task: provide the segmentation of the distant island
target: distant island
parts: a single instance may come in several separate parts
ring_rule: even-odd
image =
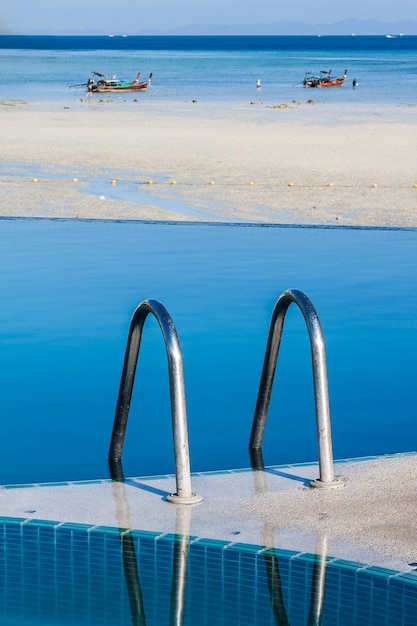
[[[417,35],[417,20],[404,20],[393,22],[385,22],[373,19],[365,20],[350,19],[332,23],[309,24],[304,22],[286,21],[267,23],[260,23],[248,25],[189,25],[164,31],[150,30],[143,30],[131,34],[146,35],[222,35],[226,36],[241,35],[350,35],[377,35],[394,34]]]
[[[164,30],[148,29],[135,29],[133,22],[127,31],[111,34],[147,36],[272,36],[341,35],[417,35],[417,20],[413,19],[402,20],[393,22],[386,22],[374,19],[361,20],[355,19],[348,19],[339,22],[314,24],[298,21],[283,21],[267,23],[223,25],[204,25],[200,24],[188,25]],[[8,32],[0,28],[0,34],[51,35],[63,36],[68,35],[88,36],[101,35],[108,35],[108,32],[91,27],[86,29],[71,29],[50,30],[46,28],[38,29],[29,33]]]

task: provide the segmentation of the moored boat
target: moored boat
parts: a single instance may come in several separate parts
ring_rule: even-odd
[[[112,78],[108,78],[103,74],[99,72],[91,72],[96,79],[90,78],[87,83],[87,88],[88,92],[128,92],[145,91],[151,83],[153,73],[151,73],[146,81],[140,81],[140,71],[134,81],[128,81],[117,79],[114,75]]]
[[[333,78],[331,75],[332,71],[331,69],[327,71],[322,71],[319,76],[315,76],[310,73],[307,73],[303,81],[303,86],[309,88],[321,88],[338,87],[342,86],[346,79],[347,74],[347,70],[345,70],[343,75],[338,77]]]

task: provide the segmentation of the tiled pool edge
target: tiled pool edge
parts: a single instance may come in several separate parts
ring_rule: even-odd
[[[29,526],[33,528],[45,528],[56,532],[75,531],[105,535],[117,535],[121,537],[131,537],[135,539],[152,539],[156,542],[161,540],[173,543],[182,540],[184,536],[173,533],[141,530],[133,530],[125,528],[60,521],[0,516],[0,529],[5,526],[14,526],[18,527]],[[253,544],[190,536],[188,543],[195,546],[217,548],[223,550],[230,550],[264,556],[281,557],[294,561],[316,563],[323,557],[313,553],[276,548]],[[388,583],[396,581],[410,584],[417,587],[417,572],[402,572],[387,568],[369,565],[360,562],[347,560],[330,556],[325,556],[326,567],[335,567],[339,569],[344,569],[356,574],[375,576],[383,579]]]
[[[340,490],[320,496],[308,487],[309,481],[317,475],[319,465],[315,462],[267,466],[264,471],[250,468],[193,473],[194,489],[203,496],[203,503],[194,507],[175,506],[166,502],[165,497],[175,489],[175,475],[167,475],[126,478],[124,482],[110,479],[0,486],[0,513],[3,519],[15,520],[24,527],[30,522],[48,528],[74,524],[78,527],[108,529],[110,534],[145,532],[154,535],[191,537],[193,541],[207,540],[229,546],[247,546],[245,553],[262,550],[283,550],[292,554],[332,554],[332,559],[367,568],[376,567],[393,575],[410,574],[417,577],[415,532],[407,533],[414,510],[409,498],[413,485],[405,478],[417,475],[416,451],[336,460],[335,474],[346,480],[346,491]],[[322,506],[329,511],[322,517]],[[309,513],[300,517],[300,510]],[[323,544],[331,544],[331,551]]]
[[[0,485],[0,490],[20,489],[50,487],[58,487],[78,485],[97,485],[115,482],[112,478],[108,478],[99,479],[49,482],[41,483],[24,483]],[[393,453],[378,455],[340,459],[334,459],[335,466],[349,463],[363,462],[370,461],[380,461],[386,459],[413,456],[417,456],[417,451],[408,451],[410,452]],[[259,470],[252,468],[235,468],[233,469],[204,471],[191,473],[192,477],[229,475],[234,474],[251,473]],[[165,480],[175,478],[175,474],[163,474],[157,475],[127,476],[124,481],[146,481]],[[313,467],[318,465],[316,461],[309,462],[264,466],[266,471],[287,469],[305,467]]]

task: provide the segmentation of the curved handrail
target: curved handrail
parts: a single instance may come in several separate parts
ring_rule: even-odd
[[[166,500],[179,504],[194,504],[202,500],[201,496],[192,493],[191,486],[190,465],[185,397],[183,368],[181,351],[177,333],[173,321],[166,308],[158,300],[150,299],[141,302],[137,307],[132,317],[130,325],[115,417],[109,453],[109,461],[120,461],[124,442],[142,334],[144,323],[147,317],[151,313],[156,317],[164,338],[168,360],[172,422],[176,479],[176,493],[167,496]]]
[[[287,310],[291,303],[297,304],[304,317],[309,334],[312,356],[314,391],[316,414],[316,428],[317,432],[320,478],[310,483],[311,487],[337,487],[344,484],[334,477],[328,392],[328,384],[324,340],[319,319],[316,310],[309,299],[302,291],[295,289],[289,289],[282,293],[275,304],[272,316],[254,418],[249,446],[251,450],[261,448],[263,439],[272,388],[285,317]]]

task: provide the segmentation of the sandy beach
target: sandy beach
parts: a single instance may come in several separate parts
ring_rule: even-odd
[[[261,101],[224,105],[192,101],[173,104],[157,98],[124,99],[106,97],[102,99],[69,98],[67,103],[37,103],[8,100],[0,101],[0,140],[2,165],[0,171],[0,216],[203,221],[410,227],[417,227],[417,106],[406,104],[395,107],[368,106],[359,109],[312,100],[289,101],[267,106]]]

